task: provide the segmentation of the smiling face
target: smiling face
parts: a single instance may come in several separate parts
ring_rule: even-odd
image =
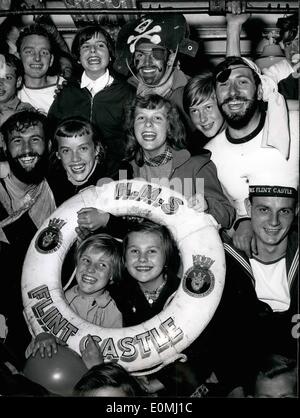
[[[136,48],[134,55],[134,66],[136,70],[138,77],[145,83],[151,85],[158,85],[165,73],[167,63],[167,59],[168,53],[166,48],[149,43],[140,43]]]
[[[112,278],[112,261],[111,256],[109,256],[102,251],[97,248],[91,246],[85,249],[77,261],[76,275],[76,279],[78,284],[79,290],[82,294],[89,295],[97,293],[99,295],[104,292],[106,287]]]
[[[125,255],[125,266],[132,277],[139,282],[140,286],[148,290],[155,290],[164,282],[163,271],[165,263],[165,252],[162,245],[162,240],[159,234],[157,233],[146,231],[142,231],[138,232],[136,231],[129,234]]]
[[[9,134],[6,148],[7,158],[11,169],[15,176],[21,181],[27,184],[38,184],[44,176],[46,147],[44,136],[44,132],[42,124],[39,122],[36,124],[20,130],[14,130]]]
[[[29,35],[24,38],[21,45],[20,50],[20,57],[22,61],[24,67],[25,79],[27,81],[31,79],[40,79],[46,76],[49,68],[52,65],[54,57],[51,53],[51,48],[49,40],[43,36],[39,35]]]
[[[80,62],[86,73],[88,77],[94,80],[105,74],[106,71],[109,64],[110,58],[109,52],[106,40],[103,34],[97,33],[91,38],[87,40],[81,45],[80,50]]]
[[[289,39],[289,35],[288,37],[289,32],[287,32],[283,39],[280,43],[280,45],[284,51],[287,60],[293,65],[297,64],[298,63],[300,59],[299,48],[299,29],[298,27],[298,31],[294,39]]]
[[[262,245],[275,246],[287,239],[287,236],[295,215],[295,199],[287,197],[263,196],[253,196],[251,208],[251,219],[253,230],[257,240],[258,245]]]
[[[96,147],[92,139],[92,134],[85,134],[81,135],[75,135],[71,137],[56,137],[58,147],[57,156],[61,161],[63,167],[71,179],[82,182],[86,180],[94,166],[96,157],[98,152],[98,147]]]
[[[154,157],[160,154],[164,151],[166,147],[167,135],[169,123],[167,117],[167,111],[164,105],[161,109],[146,109],[137,107],[135,112],[134,127],[134,131],[136,139],[142,148],[146,156],[150,157]]]
[[[222,114],[229,125],[237,128],[247,125],[252,118],[258,106],[258,91],[252,70],[246,66],[234,65],[230,67],[231,72],[227,80],[222,82],[218,81],[216,83],[216,97]]]
[[[22,81],[21,77],[16,77],[16,72],[15,68],[10,65],[6,65],[6,72],[4,76],[0,78],[0,104],[5,103],[6,103],[10,100],[16,95],[17,91],[16,91],[18,87],[20,87]]]
[[[194,125],[194,126],[208,138],[212,138],[216,136],[222,128],[224,121],[224,119],[218,107],[216,99],[213,95],[207,100],[193,106],[189,108],[189,114]]]

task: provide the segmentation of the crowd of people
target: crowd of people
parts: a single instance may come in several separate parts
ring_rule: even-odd
[[[198,75],[191,77],[180,69],[181,54],[196,55],[198,46],[189,36],[189,29],[183,14],[148,14],[126,24],[120,29],[115,43],[105,28],[98,25],[85,26],[76,32],[70,52],[54,27],[41,20],[25,26],[1,21],[16,35],[0,45],[0,259],[2,282],[0,297],[0,395],[56,396],[53,392],[23,376],[22,371],[29,356],[54,357],[63,341],[46,331],[32,337],[24,317],[21,288],[22,267],[31,240],[42,224],[60,205],[86,187],[120,179],[141,179],[156,184],[167,180],[177,187],[189,178],[192,187],[179,190],[195,211],[208,213],[216,220],[224,249],[226,268],[225,284],[221,300],[213,317],[199,337],[183,351],[188,361],[184,363],[177,361],[150,375],[135,377],[116,363],[104,361],[98,343],[89,335],[86,347],[81,349],[82,359],[88,370],[74,386],[73,396],[122,396],[251,397],[297,397],[297,361],[298,339],[292,329],[299,314],[298,247],[299,125],[298,86],[299,74],[298,19],[291,15],[278,20],[279,36],[277,41],[287,57],[263,71],[249,58],[241,57],[239,41],[242,25],[250,18],[245,12],[245,2],[232,1],[227,14],[227,51],[219,64],[199,71]],[[165,226],[137,217],[118,217],[93,207],[84,207],[77,213],[77,241],[70,250],[61,272],[67,305],[80,317],[100,327],[114,328],[138,325],[160,313],[180,284],[181,259],[179,250],[170,230]],[[198,289],[205,285],[203,278],[194,276],[193,286]],[[198,179],[203,180],[204,188],[198,189]],[[75,269],[74,280],[67,281]]]

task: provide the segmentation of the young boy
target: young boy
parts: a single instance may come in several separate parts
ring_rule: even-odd
[[[110,294],[109,289],[111,284],[120,280],[121,274],[122,253],[120,243],[108,234],[95,234],[82,241],[77,247],[75,256],[76,260],[76,278],[77,284],[65,292],[65,297],[69,305],[77,315],[89,322],[102,327],[109,328],[119,328],[123,326],[122,316]],[[56,343],[62,344],[62,342],[49,333],[45,332],[41,332],[30,344],[26,351],[26,355],[34,355],[39,351],[43,358],[45,349],[49,357],[52,357],[52,352],[57,353],[57,348]]]
[[[49,71],[52,66],[57,55],[57,46],[55,41],[51,35],[44,26],[38,24],[34,24],[24,28],[21,32],[16,44],[24,69],[24,84],[17,96],[22,100],[28,102],[34,107],[45,114],[47,114],[52,103],[58,86],[65,80],[58,75],[49,75]]]
[[[22,65],[19,59],[15,56],[11,54],[0,54],[0,127],[10,116],[18,111],[32,109],[32,107],[29,103],[25,103],[20,100],[17,96],[17,91],[21,86],[22,82],[23,70]]]

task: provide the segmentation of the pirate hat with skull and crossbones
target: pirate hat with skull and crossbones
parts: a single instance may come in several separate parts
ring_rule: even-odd
[[[195,41],[188,39],[188,26],[185,17],[181,14],[162,13],[158,14],[147,14],[132,22],[127,23],[120,29],[116,44],[116,59],[114,65],[115,70],[120,73],[126,75],[128,74],[128,67],[130,64],[136,47],[141,40],[145,41],[155,45],[164,47],[171,51],[177,51],[194,57],[197,53],[198,45]]]

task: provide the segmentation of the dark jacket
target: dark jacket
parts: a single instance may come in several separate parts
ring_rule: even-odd
[[[93,97],[87,88],[80,88],[80,84],[74,81],[65,86],[54,101],[49,111],[48,116],[51,126],[55,129],[58,123],[64,119],[69,117],[76,116],[85,118],[93,123],[98,129],[104,144],[107,149],[107,156],[109,168],[114,167],[116,168],[123,157],[125,136],[123,126],[126,103],[134,97],[134,89],[127,83],[116,78],[111,85],[99,92]]]
[[[111,294],[123,316],[123,323],[124,327],[136,325],[148,320],[162,311],[167,300],[178,288],[180,281],[177,277],[168,279],[157,300],[151,305],[149,304],[136,280],[127,275],[122,282],[114,287],[110,291]]]
[[[87,181],[83,184],[79,185],[75,185],[68,180],[67,174],[65,170],[60,163],[57,167],[52,167],[49,171],[47,178],[48,183],[53,193],[56,205],[59,206],[65,201],[73,196],[83,189],[90,186],[96,186],[98,181],[104,178],[110,178],[115,181],[119,180],[118,171],[114,170],[113,171],[109,171],[105,162],[100,162],[96,167],[94,171]],[[130,165],[124,162],[123,161],[119,167],[120,170],[126,170],[127,176],[128,179],[132,178],[132,170]]]
[[[169,277],[158,298],[152,305],[149,304],[136,280],[127,275],[122,282],[109,290],[116,303],[118,308],[122,313],[124,326],[133,326],[148,320],[158,314],[163,310],[164,306],[173,293],[177,290],[180,280],[178,277]],[[160,371],[150,375],[148,379],[158,379],[164,386],[164,390],[159,392],[159,396],[189,396],[194,390],[197,385],[190,363],[181,364],[177,361],[166,366]]]
[[[184,183],[184,179],[191,179],[192,185],[191,195],[196,194],[196,179],[204,179],[204,196],[208,205],[208,211],[217,221],[223,228],[230,228],[234,221],[235,217],[235,210],[223,193],[221,186],[218,179],[215,164],[210,160],[211,153],[204,149],[201,155],[191,156],[187,150],[176,150],[172,149],[173,158],[172,163],[172,171],[169,180],[176,178],[180,178],[182,186]],[[139,172],[139,168],[135,161],[131,161],[134,177],[140,177]],[[184,190],[180,191],[178,192],[184,192]]]
[[[286,99],[298,100],[299,98],[299,78],[294,78],[292,73],[286,78],[281,80],[278,84],[278,90],[285,98]]]
[[[217,393],[221,396],[225,396],[233,389],[238,386],[251,387],[253,380],[256,376],[261,347],[260,341],[257,332],[258,319],[270,310],[266,305],[258,300],[253,286],[242,266],[225,250],[226,271],[224,288],[221,299],[214,315],[202,333],[185,351],[193,368],[196,372],[199,383],[204,383],[207,377],[214,372],[219,382]]]

